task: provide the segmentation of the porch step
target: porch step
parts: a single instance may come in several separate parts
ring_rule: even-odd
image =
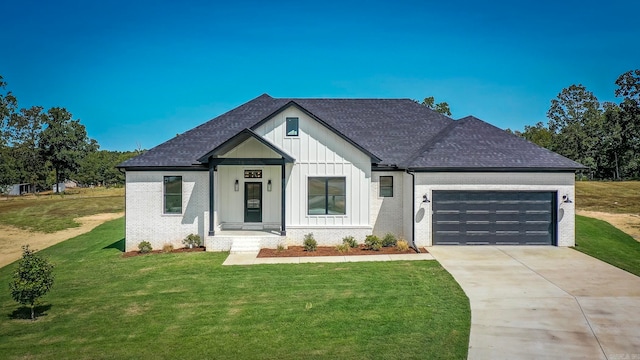
[[[239,237],[233,239],[230,251],[230,253],[234,254],[241,253],[256,253],[260,251],[260,244],[261,240],[260,238],[246,237]]]

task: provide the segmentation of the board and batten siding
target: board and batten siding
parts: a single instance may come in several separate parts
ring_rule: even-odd
[[[416,187],[414,201],[416,210],[415,217],[415,241],[418,246],[431,246],[433,238],[432,231],[432,202],[423,203],[423,195],[427,195],[429,200],[433,199],[433,191],[444,190],[469,191],[479,190],[484,191],[545,191],[557,193],[557,246],[575,246],[575,176],[573,172],[530,172],[472,172],[466,173],[444,172],[425,172],[423,173],[415,173],[415,183]],[[571,199],[572,203],[562,203],[562,195],[566,195]]]
[[[171,244],[175,247],[183,247],[182,240],[189,234],[198,234],[204,239],[206,229],[208,229],[208,172],[204,171],[126,171],[126,213],[125,217],[126,225],[126,251],[136,250],[139,243],[143,241],[149,241],[154,249],[162,249],[164,244]],[[163,190],[164,176],[182,176],[182,214],[164,214],[164,194]]]
[[[352,236],[361,235],[371,231],[370,216],[370,199],[371,161],[370,157],[293,105],[277,114],[257,128],[254,131],[293,157],[296,163],[286,165],[286,185],[287,233],[292,237],[297,237],[303,232],[313,232],[317,240],[322,243],[323,232],[328,236],[335,236],[337,229],[352,230]],[[308,177],[344,177],[346,181],[346,215],[308,215]],[[299,118],[299,136],[289,136],[285,134],[287,117]]]

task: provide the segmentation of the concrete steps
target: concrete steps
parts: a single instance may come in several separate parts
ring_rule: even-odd
[[[257,237],[238,237],[233,239],[230,251],[231,254],[254,253],[258,253],[260,250],[261,238]]]

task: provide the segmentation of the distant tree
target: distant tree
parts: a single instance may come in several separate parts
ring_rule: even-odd
[[[451,112],[448,103],[445,102],[435,103],[435,98],[432,96],[425,98],[420,104],[426,107],[444,115],[451,116]]]
[[[17,100],[10,91],[5,91],[7,83],[3,79],[2,75],[0,75],[0,134],[3,138],[6,136],[5,132],[7,128],[8,124],[8,120],[13,112],[14,113],[17,107]]]
[[[622,176],[630,178],[640,178],[640,69],[628,71],[619,76],[615,83],[619,87],[615,91],[615,96],[623,98],[617,113],[617,120],[622,131],[620,135],[620,146],[618,150],[621,154],[620,163],[620,169]]]
[[[23,108],[18,112],[12,114],[9,120],[8,134],[8,138],[11,142],[12,148],[12,153],[18,166],[20,181],[41,186],[45,186],[44,180],[46,172],[42,151],[39,146],[39,142],[43,127],[46,117],[41,106],[34,106],[28,109]]]
[[[88,138],[84,125],[80,124],[79,120],[72,120],[72,114],[63,108],[54,107],[48,110],[45,122],[45,128],[42,133],[40,144],[45,159],[51,163],[55,171],[55,184],[60,183],[68,175],[75,172],[79,168],[81,159],[92,151],[96,150],[98,146],[96,141]]]
[[[18,265],[13,274],[13,278],[10,284],[11,297],[17,302],[23,305],[29,305],[31,308],[31,319],[35,321],[35,302],[41,297],[50,291],[54,281],[53,266],[49,261],[41,257],[33,250],[29,249],[28,245],[22,246],[23,252],[22,258],[19,260]]]
[[[547,114],[549,121],[549,129],[554,135],[554,140],[551,147],[553,151],[579,162],[591,169],[591,177],[597,166],[596,161],[598,134],[603,118],[603,111],[597,98],[582,85],[572,85],[560,92],[556,99],[551,100],[551,106]]]
[[[546,148],[551,148],[554,140],[553,137],[554,136],[553,132],[548,129],[542,122],[538,122],[535,126],[526,125],[522,133],[516,131],[516,135],[521,136],[533,143]]]
[[[115,166],[124,161],[139,154],[135,151],[124,152],[101,150],[89,153],[81,162],[76,179],[82,183],[94,185],[101,184],[107,186],[119,184],[124,184],[125,180],[124,176]]]

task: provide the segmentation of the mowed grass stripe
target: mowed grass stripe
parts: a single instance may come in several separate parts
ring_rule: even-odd
[[[453,279],[436,261],[276,265],[221,267],[227,253],[195,253],[167,254],[122,258],[117,246],[122,237],[124,222],[121,218],[101,226],[88,233],[41,251],[56,264],[54,289],[42,301],[51,307],[35,322],[11,318],[11,314],[20,307],[5,292],[1,292],[0,353],[7,358],[156,358],[285,359],[318,358],[358,359],[363,358],[412,358],[457,359],[466,358],[470,323],[469,301]],[[12,265],[0,270],[0,284],[9,282]]]
[[[582,216],[576,216],[576,245],[575,249],[622,269],[634,274],[640,277],[640,243],[630,236],[604,221]]]

